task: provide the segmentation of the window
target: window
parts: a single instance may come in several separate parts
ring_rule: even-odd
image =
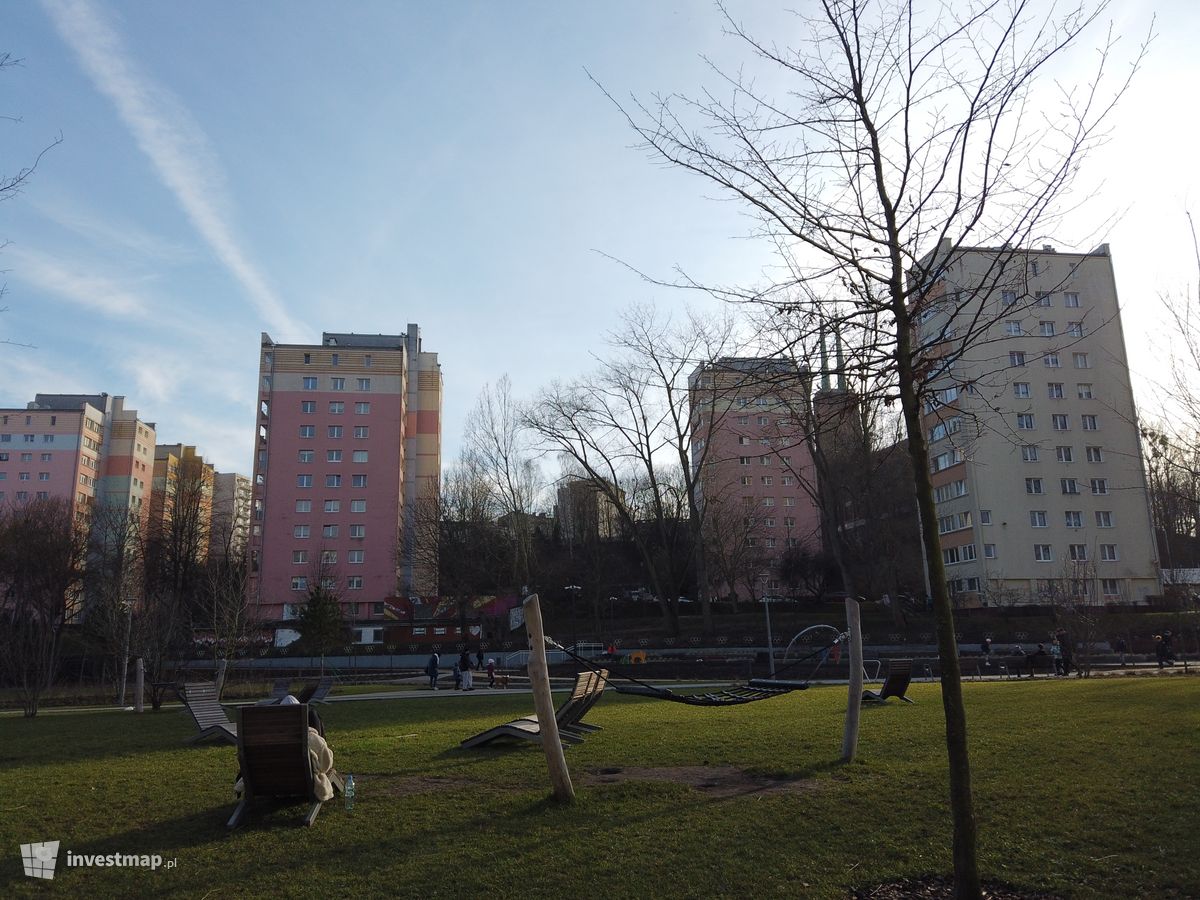
[[[1035,416],[1032,414],[1017,414],[1017,426],[1018,430],[1035,430]]]
[[[781,482],[783,486],[791,486],[794,484],[794,480],[793,476],[786,475],[782,477]]]
[[[1039,324],[1039,333],[1041,336],[1050,337],[1054,336],[1055,332],[1055,324],[1051,321],[1041,321]]]
[[[750,458],[747,456],[740,456],[739,461],[740,465],[745,466],[750,466]]]
[[[1073,358],[1074,367],[1078,369],[1086,369],[1090,368],[1089,355],[1086,353],[1077,352],[1072,354]]]
[[[1069,544],[1069,556],[1072,561],[1086,561],[1088,558],[1086,544]]]
[[[297,486],[301,488],[312,488],[313,475],[309,474],[302,474],[297,476]]]
[[[359,439],[365,439],[369,437],[369,426],[355,426],[353,434],[354,438]]]
[[[1104,462],[1102,448],[1099,446],[1086,446],[1086,458],[1089,463],[1100,463]]]
[[[336,391],[344,391],[345,387],[345,377],[335,377],[331,379],[331,390]]]
[[[51,461],[52,457],[52,453],[40,453],[40,460],[43,462],[47,462]],[[83,457],[85,464],[90,461],[87,457]]]
[[[1119,579],[1101,579],[1102,588],[1102,592],[1105,596],[1116,597],[1120,595],[1119,583]]]
[[[349,564],[363,564],[364,562],[365,550],[349,550],[347,556],[347,560]]]
[[[370,403],[365,401],[355,402],[355,414],[370,414]]]
[[[985,543],[983,546],[985,559],[997,559],[996,545]]]
[[[762,446],[770,446],[770,439],[765,437],[759,439],[759,444]]]
[[[316,401],[301,401],[301,410],[302,414],[315,414],[316,410]]]
[[[742,435],[744,436],[740,436],[738,441],[739,445],[748,445],[750,442],[750,437]]]
[[[1013,393],[1015,398],[1022,399],[1028,398],[1031,396],[1030,385],[1029,383],[1021,382],[1015,382],[1013,385]]]
[[[1025,478],[1025,485],[1027,494],[1040,494],[1044,493],[1043,486],[1043,482],[1041,478]]]
[[[795,507],[795,497],[785,497],[783,504],[786,507]]]
[[[1022,447],[1022,458],[1024,462],[1037,462],[1039,458],[1039,448],[1035,445],[1026,445]]]
[[[1069,528],[1082,528],[1082,511],[1067,510],[1064,514],[1065,525]]]
[[[749,416],[738,416],[736,419],[736,424],[741,425],[748,425],[749,421]]]
[[[1108,494],[1108,488],[1107,479],[1101,478],[1094,478],[1090,480],[1091,492],[1096,495],[1104,495]]]
[[[1047,514],[1045,510],[1032,510],[1030,513],[1030,525],[1035,528],[1048,527]]]
[[[1098,417],[1095,415],[1081,415],[1081,424],[1084,431],[1094,431],[1098,430]]]
[[[334,450],[327,450],[327,462],[332,462],[336,463],[342,461],[342,452],[339,448]]]
[[[33,454],[29,452],[24,452],[20,454],[20,462],[32,462],[33,458]]]
[[[321,563],[327,565],[336,564],[337,560],[337,550],[324,550],[321,554]]]
[[[1078,399],[1092,399],[1093,395],[1091,383],[1079,383],[1077,386]]]
[[[340,501],[335,499],[334,499],[324,501],[323,511],[327,513],[340,512]]]
[[[1036,303],[1037,307],[1048,308],[1052,306],[1051,296],[1046,292],[1039,291],[1035,295]],[[1031,262],[1031,274],[1036,276],[1038,273],[1038,266],[1037,262]]]
[[[959,547],[952,547],[943,549],[943,559],[945,564],[949,565],[958,563],[962,561]]]
[[[50,481],[50,474],[47,472],[39,472],[38,477],[38,481]]]
[[[992,513],[990,509],[980,509],[980,525],[992,525]]]
[[[367,502],[365,499],[354,499],[350,501],[350,511],[354,513],[362,513],[366,512]]]
[[[1052,417],[1052,428],[1057,431],[1064,431],[1069,430],[1069,417],[1065,414],[1054,414]]]
[[[344,413],[344,402],[340,401],[331,401],[329,404],[329,414],[338,415]]]
[[[746,475],[745,476],[741,476],[740,481],[741,485],[747,486],[752,484],[752,476]]]
[[[291,579],[291,589],[294,591],[303,591],[307,589],[307,578],[304,576],[293,576]]]
[[[352,538],[365,538],[365,526],[360,524],[353,524],[349,526],[349,536]]]
[[[963,458],[962,451],[956,448],[936,455],[931,460],[931,471],[935,473],[962,462]]]
[[[759,457],[759,461],[762,466],[767,466],[771,464],[771,461],[769,456],[764,455]]]
[[[1068,322],[1067,327],[1067,334],[1072,337],[1083,337],[1084,335],[1083,322]]]
[[[943,485],[935,488],[935,502],[939,503],[962,496],[964,496],[968,493],[965,479],[959,479],[949,484]]]
[[[295,550],[293,553],[293,564],[303,564],[307,563],[308,555],[306,550]]]
[[[1095,512],[1095,519],[1097,527],[1105,528],[1109,528],[1113,527],[1113,519],[1111,511],[1099,510]]]
[[[303,379],[303,390],[317,390],[317,385],[318,381],[317,377],[309,376],[305,376]]]
[[[326,474],[325,486],[333,488],[340,487],[341,483],[341,474]]]
[[[1060,479],[1061,492],[1064,494],[1068,494],[1072,495],[1081,493],[1080,492],[1077,479],[1071,478]]]
[[[367,474],[356,474],[352,476],[352,487],[367,487]]]
[[[771,497],[764,497],[762,502],[764,507],[775,507],[775,498]]]
[[[1048,544],[1034,544],[1034,553],[1035,561],[1044,562],[1053,562],[1053,555],[1052,546]]]
[[[1061,365],[1058,353],[1056,352],[1050,352],[1043,355],[1044,366],[1050,368],[1057,368]]]
[[[304,499],[295,501],[295,511],[298,513],[311,513],[312,501],[308,499]]]
[[[363,588],[363,576],[349,576],[347,579],[347,589],[352,590],[359,590]]]
[[[975,545],[973,543],[969,544],[963,545],[962,550],[962,559],[965,561],[972,561],[977,558]]]
[[[339,526],[335,524],[328,524],[323,526],[322,533],[322,537],[327,538],[337,538],[339,533]]]
[[[363,358],[363,366],[366,368],[371,368],[373,363],[372,354],[365,354]]]
[[[1002,302],[1005,308],[1008,308],[1016,304],[1017,300],[1017,294],[1013,291],[1002,291],[1001,294],[1002,298]]]
[[[331,365],[335,367],[339,365],[339,354],[334,352],[331,356]]]
[[[294,527],[294,538],[308,538],[310,534],[310,525],[298,525]]]
[[[54,434],[43,434],[43,443],[53,443],[55,438]]]
[[[301,425],[299,428],[299,437],[302,439],[310,439],[315,437],[315,425]]]
[[[311,353],[304,353],[303,357],[303,361],[306,366],[311,363]]]
[[[1064,385],[1061,383],[1048,383],[1047,387],[1049,399],[1064,399]]]
[[[355,463],[364,463],[368,462],[368,451],[364,450],[355,450],[352,454],[352,461]]]
[[[343,426],[337,425],[330,425],[328,428],[328,437],[331,439],[340,439],[342,436]]]
[[[1073,462],[1073,448],[1069,446],[1058,446],[1056,449],[1056,457],[1058,462],[1067,463]]]
[[[773,476],[762,476],[761,481],[764,486],[769,486],[773,484]]]
[[[371,378],[357,378],[357,388],[361,391],[371,391]]]
[[[1008,336],[1019,336],[1023,333],[1020,321],[1014,320],[1005,321],[1005,331]]]
[[[1064,292],[1064,306],[1068,308],[1079,308],[1080,306],[1079,294],[1076,292]]]
[[[1024,352],[1014,351],[1010,351],[1009,356],[1009,363],[1010,367],[1023,367],[1026,365],[1025,354]]]
[[[1117,544],[1099,544],[1100,555],[1100,559],[1104,561],[1118,561]]]

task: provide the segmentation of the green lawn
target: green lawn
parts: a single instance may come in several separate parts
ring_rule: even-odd
[[[232,809],[236,750],[227,745],[185,746],[192,727],[185,713],[68,713],[0,721],[0,896],[340,896],[390,894],[401,896],[845,896],[848,888],[950,870],[950,832],[938,686],[919,683],[910,690],[918,704],[863,709],[859,763],[834,765],[840,746],[846,688],[821,688],[735,708],[708,709],[607,695],[587,718],[604,729],[567,752],[578,800],[567,808],[550,803],[544,758],[536,745],[460,752],[458,740],[513,715],[531,712],[529,697],[486,695],[332,704],[321,708],[340,771],[357,776],[359,800],[352,816],[337,801],[327,804],[311,830],[301,827],[301,805],[265,810],[232,835],[223,826]],[[1067,896],[1147,897],[1200,895],[1196,801],[1200,765],[1200,679],[1156,678],[966,684],[982,871],[990,879]],[[66,850],[76,853],[158,853],[179,863],[173,870],[63,868]],[[16,845],[26,841],[61,840],[57,879],[39,882],[23,877]],[[760,777],[730,791],[690,785],[695,769],[660,772],[657,780],[630,780],[635,770],[710,766],[714,783],[734,769]],[[797,780],[766,791],[767,776]]]

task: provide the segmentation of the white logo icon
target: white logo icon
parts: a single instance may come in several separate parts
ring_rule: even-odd
[[[49,842],[25,844],[20,844],[25,874],[30,877],[49,879],[53,879],[60,844],[58,840]]]

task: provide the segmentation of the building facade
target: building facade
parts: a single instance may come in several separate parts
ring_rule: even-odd
[[[215,473],[213,484],[212,508],[209,555],[212,559],[227,556],[232,559],[243,559],[248,548],[253,491],[250,477],[235,473]]]
[[[354,625],[356,641],[375,644],[382,639],[385,600],[393,597],[436,593],[436,575],[421,564],[432,555],[419,552],[414,518],[422,501],[436,497],[440,474],[442,377],[436,353],[422,351],[419,327],[411,323],[405,335],[324,334],[320,345],[278,344],[263,333],[260,353],[259,400],[250,538],[250,597],[263,621],[277,624],[277,643],[295,637],[294,625],[311,586],[322,582],[340,598],[344,616]]]
[[[1160,591],[1150,507],[1111,255],[1106,244],[1087,254],[984,248],[965,250],[947,261],[929,302],[916,318],[917,336],[938,373],[923,409],[946,575],[953,594],[964,604],[1083,602],[1141,602]],[[964,348],[962,335],[978,328],[969,345]]]
[[[592,479],[570,474],[557,486],[555,514],[563,540],[570,544],[590,540],[611,540],[619,536],[621,531],[621,519],[619,509],[611,497],[615,496],[624,503],[624,491],[610,482],[601,484]]]
[[[692,466],[699,471],[705,522],[707,575],[712,595],[750,599],[793,592],[782,570],[787,552],[821,548],[820,508],[814,500],[815,472],[803,425],[810,407],[812,375],[788,360],[730,357],[697,368],[690,377]]]

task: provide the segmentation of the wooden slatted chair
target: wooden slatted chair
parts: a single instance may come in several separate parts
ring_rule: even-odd
[[[219,702],[215,683],[185,684],[182,689],[182,698],[198,729],[198,733],[189,739],[192,744],[211,737],[217,737],[230,743],[237,743],[237,725],[232,722]]]
[[[241,708],[237,742],[243,792],[242,797],[227,824],[230,829],[238,827],[256,797],[295,798],[312,803],[304,819],[305,826],[312,826],[323,802],[316,797],[316,786],[309,749],[308,708],[303,704],[249,706]],[[344,792],[344,783],[335,769],[329,776],[336,792]]]
[[[894,696],[909,704],[915,702],[905,696],[906,692],[911,680],[912,660],[890,660],[887,676],[880,692],[864,691],[862,698],[863,702],[886,702],[887,698]]]
[[[565,744],[582,743],[585,733],[598,730],[598,726],[582,723],[581,719],[604,691],[605,678],[595,672],[587,671],[579,674],[569,698],[556,710],[555,720],[558,724],[560,736]],[[525,717],[488,729],[461,742],[462,748],[472,748],[506,736],[541,743],[541,725],[535,715]]]
[[[325,698],[328,696],[334,684],[334,680],[333,676],[325,676],[320,678],[316,685],[305,688],[297,698],[302,703],[308,703],[327,702]]]

